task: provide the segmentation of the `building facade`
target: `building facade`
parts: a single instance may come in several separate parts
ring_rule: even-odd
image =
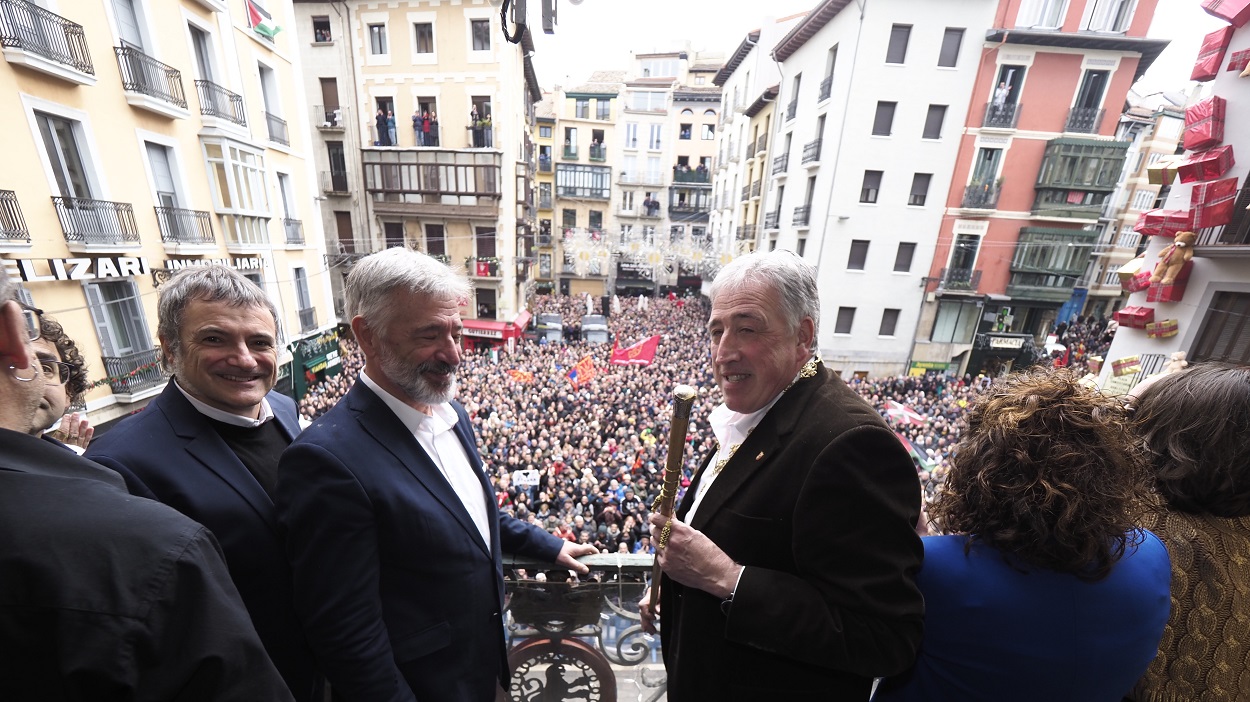
[[[295,32],[274,30],[291,23],[290,5],[269,4],[267,22],[249,12],[244,0],[80,0],[0,1],[0,42],[5,60],[0,67],[0,126],[6,135],[8,169],[0,177],[0,259],[12,278],[21,281],[24,299],[59,320],[83,352],[94,385],[85,401],[91,420],[99,425],[134,411],[162,389],[167,379],[158,363],[155,287],[172,271],[209,262],[226,262],[265,288],[279,311],[283,387],[290,387],[289,343],[335,322],[324,263],[323,234],[313,201],[316,191],[312,162],[305,157],[311,145]]]

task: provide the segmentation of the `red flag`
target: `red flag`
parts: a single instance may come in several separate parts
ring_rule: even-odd
[[[616,365],[649,365],[654,361],[660,339],[659,334],[643,340],[623,349],[614,348],[609,362]]]
[[[567,376],[575,388],[579,388],[580,386],[589,382],[596,376],[596,372],[592,355],[586,355],[568,372]]]
[[[475,266],[475,275],[479,277],[486,277],[490,275],[490,266],[488,261],[478,260]]]
[[[926,424],[927,418],[915,410],[901,403],[892,400],[886,402],[886,415],[901,424],[907,424],[921,426]]]
[[[508,375],[514,380],[523,383],[531,383],[535,380],[532,372],[515,369],[507,370]]]

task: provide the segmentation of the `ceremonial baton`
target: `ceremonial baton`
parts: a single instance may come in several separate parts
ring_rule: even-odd
[[[684,447],[693,403],[697,395],[696,389],[687,385],[679,385],[674,388],[673,412],[668,447],[667,458],[661,491],[652,509],[668,519],[663,527],[657,543],[657,549],[661,550],[666,546],[671,530],[671,523],[676,495],[679,487],[684,455]],[[654,609],[657,604],[661,569],[657,554],[653,567],[650,606]]]

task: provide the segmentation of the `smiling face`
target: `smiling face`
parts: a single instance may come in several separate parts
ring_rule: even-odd
[[[59,370],[51,374],[44,374],[43,392],[33,422],[33,428],[37,431],[45,430],[53,424],[64,415],[68,404],[68,399],[65,387],[61,382],[58,374]],[[40,361],[62,361],[61,356],[54,343],[42,338],[31,342],[31,346]]]
[[[268,309],[258,306],[234,307],[222,301],[191,300],[186,306],[177,344],[171,360],[178,385],[191,396],[216,409],[243,416],[258,418],[262,399],[275,385],[277,368],[276,324]],[[165,339],[161,340],[166,349],[172,347]]]
[[[762,409],[786,388],[809,357],[814,330],[811,318],[804,318],[796,329],[791,329],[783,313],[780,297],[776,291],[765,285],[748,283],[720,292],[713,301],[708,325],[714,376],[729,409],[744,414]]]
[[[462,327],[457,300],[396,290],[391,296],[391,320],[380,329],[372,327],[360,317],[353,320],[353,326],[366,354],[366,373],[382,387],[395,396],[406,400],[415,408],[428,414],[431,406],[447,402],[455,397],[457,389],[456,370],[459,364]]]

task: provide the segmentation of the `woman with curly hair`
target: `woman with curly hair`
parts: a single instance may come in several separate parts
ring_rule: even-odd
[[[924,538],[925,560],[918,578],[926,603],[925,632],[918,657],[910,672],[884,680],[873,700],[959,700],[1118,701],[1129,691],[1154,656],[1169,610],[1169,559],[1163,544],[1152,534],[1135,528],[1130,511],[1145,490],[1144,472],[1122,404],[1083,385],[1068,371],[1034,370],[997,381],[976,402],[968,416],[968,427],[955,451],[945,490],[930,508],[930,516],[946,535]]]
[[[1140,702],[1220,702],[1250,699],[1250,443],[1245,434],[1250,425],[1250,368],[1218,364],[1198,364],[1180,373],[1169,374],[1143,391],[1136,402],[1134,424],[1144,446],[1161,508],[1147,513],[1144,524],[1163,539],[1172,555],[1172,594],[1174,606],[1155,659],[1131,696]]]

